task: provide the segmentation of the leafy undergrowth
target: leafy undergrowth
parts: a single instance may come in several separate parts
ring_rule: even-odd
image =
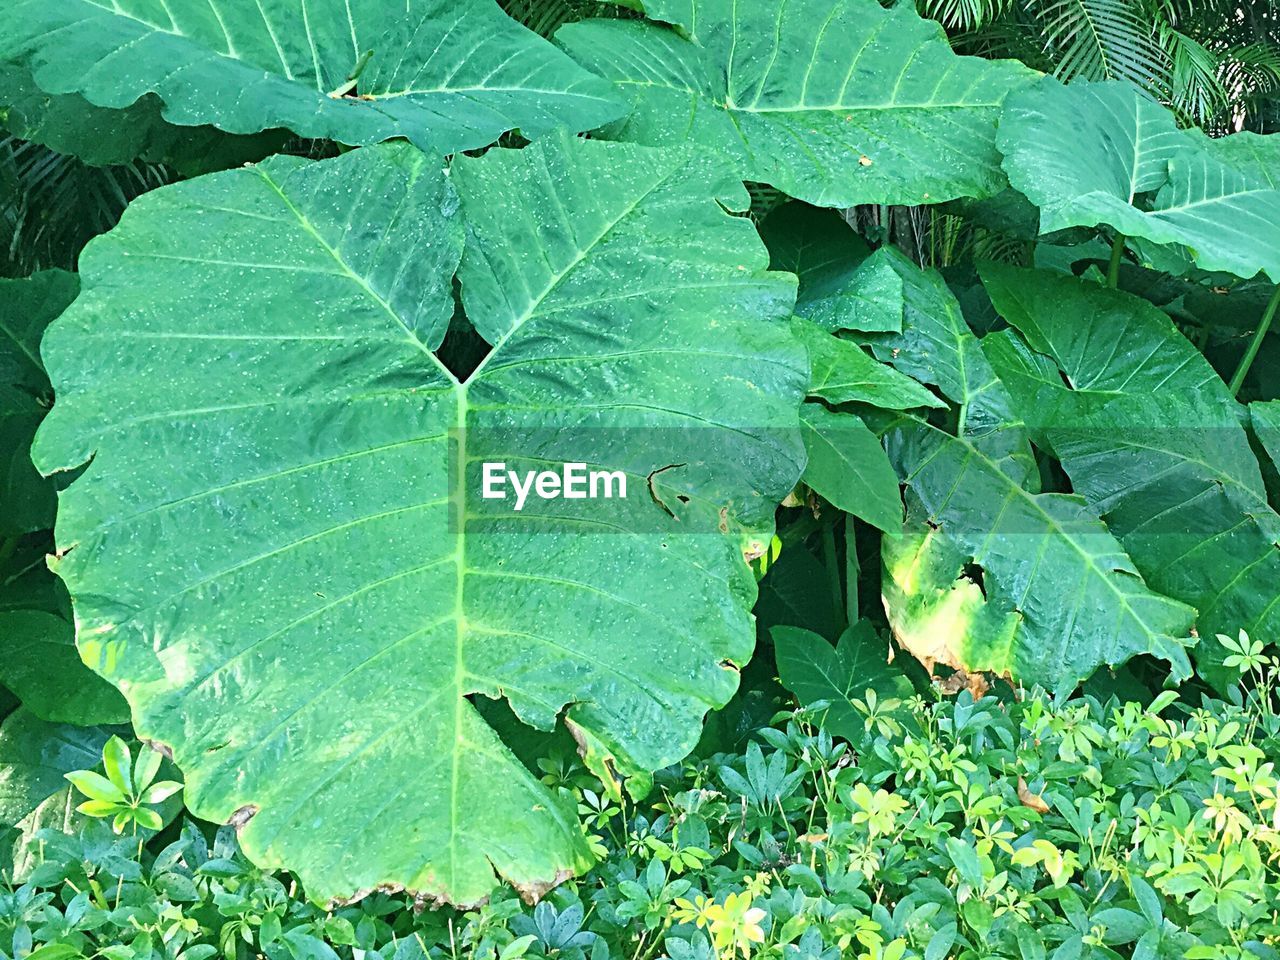
[[[420,960],[424,957],[721,960],[734,957],[877,958],[1266,958],[1280,956],[1280,784],[1270,758],[1280,753],[1280,724],[1265,680],[1250,693],[1190,706],[1169,691],[1148,705],[1083,695],[1057,704],[1038,692],[1011,701],[996,697],[860,702],[866,748],[859,754],[821,728],[827,705],[781,710],[731,752],[705,752],[661,773],[644,803],[611,797],[571,752],[539,762],[544,783],[574,801],[593,832],[600,864],[531,908],[500,886],[484,906],[463,912],[380,892],[331,911],[310,904],[291,876],[260,871],[238,853],[234,830],[184,821],[156,833],[130,819],[117,837],[106,819],[91,821],[77,836],[46,829],[29,883],[0,895],[0,951],[29,960],[256,957],[280,960]]]

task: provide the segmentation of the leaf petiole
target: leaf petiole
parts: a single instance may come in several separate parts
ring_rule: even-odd
[[[355,89],[359,78],[373,56],[374,50],[367,50],[358,59],[352,71],[344,83],[327,95],[331,98],[338,99],[345,97]]]
[[[1113,241],[1107,276],[1107,287],[1114,289],[1118,288],[1119,277],[1126,239],[1123,234],[1117,233]]]
[[[1280,285],[1277,285],[1256,331],[1229,384],[1229,388],[1233,396],[1237,395],[1245,380],[1268,332],[1280,305]]]

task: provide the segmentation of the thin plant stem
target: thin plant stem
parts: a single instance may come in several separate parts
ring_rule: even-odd
[[[845,608],[848,623],[856,623],[860,618],[860,601],[859,590],[860,568],[857,550],[856,521],[852,514],[846,514],[845,519],[846,576],[845,595]]]
[[[823,533],[823,543],[824,563],[826,567],[830,586],[832,606],[836,621],[837,628],[842,631],[846,625],[845,618],[845,598],[841,588],[840,575],[834,533],[834,523],[829,523],[824,526]]]
[[[1107,277],[1107,286],[1113,289],[1118,287],[1120,271],[1125,245],[1125,238],[1123,234],[1117,233],[1113,241]]]
[[[1238,395],[1239,391],[1253,364],[1272,323],[1280,305],[1280,285],[1277,285],[1256,331],[1245,354],[1230,381],[1229,388],[1233,396]]]

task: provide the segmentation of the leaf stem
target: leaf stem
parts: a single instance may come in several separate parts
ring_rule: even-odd
[[[361,75],[368,64],[373,54],[374,50],[368,50],[359,56],[353,69],[344,83],[327,95],[331,98],[338,99],[345,97],[355,89]]]
[[[832,606],[837,627],[841,632],[848,624],[844,622],[845,614],[845,599],[841,586],[834,532],[834,522],[823,525],[823,544],[824,562],[827,572],[831,594]]]
[[[1229,388],[1233,396],[1237,395],[1243,384],[1269,330],[1280,305],[1280,284],[1278,284],[1270,300],[1262,318],[1245,354],[1230,381]]]
[[[846,579],[845,596],[845,606],[848,623],[856,623],[860,618],[860,600],[859,591],[860,565],[857,551],[856,520],[852,514],[845,514]]]
[[[1126,238],[1123,234],[1117,233],[1113,241],[1107,276],[1107,286],[1113,289],[1118,287],[1121,266],[1125,245]]]

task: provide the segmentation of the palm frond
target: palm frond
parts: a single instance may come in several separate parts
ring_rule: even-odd
[[[175,176],[163,167],[140,163],[116,167],[92,167],[32,143],[9,137],[0,139],[0,181],[6,186],[0,205],[0,242],[6,255],[0,275],[19,276],[50,267],[74,269],[80,250],[89,239],[113,227],[129,202],[140,194],[171,181]]]
[[[1171,64],[1160,44],[1153,23],[1144,20],[1139,10],[1123,0],[1024,0],[1040,22],[1043,46],[1055,64],[1055,74],[1064,81],[1078,78],[1094,80],[1115,79],[1128,80],[1160,97],[1168,96]]]
[[[1171,63],[1170,86],[1170,104],[1184,122],[1207,127],[1226,112],[1230,98],[1227,87],[1223,83],[1223,59],[1220,53],[1210,50],[1186,34],[1167,25],[1161,25],[1160,39]]]
[[[1012,5],[1012,0],[917,0],[917,10],[922,16],[936,20],[949,30],[969,31],[977,29],[997,19],[1008,11]]]

